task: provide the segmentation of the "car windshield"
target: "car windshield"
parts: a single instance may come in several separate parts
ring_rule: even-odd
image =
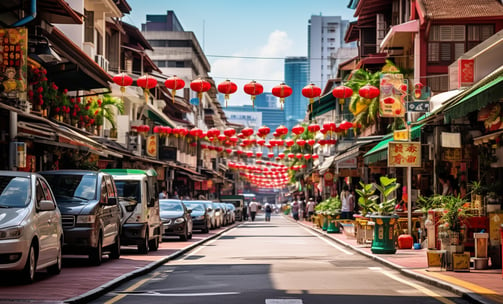
[[[97,179],[95,175],[64,174],[44,174],[44,176],[49,183],[55,195],[56,199],[75,198],[81,199],[88,200],[96,199],[96,189]]]
[[[30,193],[30,182],[28,178],[24,177],[4,176],[0,176],[0,208],[20,208],[24,207],[28,204],[28,200]]]
[[[205,209],[204,205],[199,203],[189,203],[185,202],[185,204],[186,206],[194,211],[204,211]]]
[[[133,200],[140,201],[141,192],[140,181],[115,180],[115,182],[117,190],[119,197],[124,198],[129,200]]]
[[[169,201],[161,200],[160,203],[160,209],[163,211],[183,211],[183,207],[181,203],[182,202]]]

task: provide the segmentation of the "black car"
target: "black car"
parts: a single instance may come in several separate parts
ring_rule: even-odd
[[[191,215],[193,223],[193,230],[200,230],[204,233],[208,233],[211,228],[211,221],[210,214],[206,206],[205,202],[201,201],[193,200],[187,201],[189,200],[183,200],[183,204],[191,211]]]
[[[55,170],[39,172],[46,179],[53,191],[56,202],[61,212],[64,237],[63,254],[87,254],[91,262],[96,265],[101,264],[103,251],[108,249],[110,258],[115,259],[120,257],[121,210],[119,205],[116,187],[111,175],[103,172],[80,170]]]
[[[192,238],[192,234],[193,224],[191,216],[191,211],[183,204],[181,200],[175,199],[159,199],[160,210],[160,214],[163,227],[163,238],[169,236],[178,236],[181,240],[185,241]]]

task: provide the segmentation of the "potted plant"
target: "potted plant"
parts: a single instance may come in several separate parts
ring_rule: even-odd
[[[365,184],[360,181],[360,189],[355,189],[358,196],[358,203],[360,210],[359,209],[360,214],[355,216],[355,232],[358,245],[359,244],[363,244],[372,243],[373,238],[374,234],[373,231],[374,227],[370,224],[372,223],[369,217],[373,212],[375,208],[375,201],[379,197],[375,194],[376,190],[373,184]]]
[[[373,203],[370,207],[371,213],[370,217],[374,222],[374,237],[372,243],[371,252],[378,254],[382,253],[385,254],[392,254],[396,252],[395,224],[398,217],[395,213],[396,197],[393,196],[394,191],[400,187],[400,184],[396,182],[396,178],[390,178],[382,175],[379,180],[379,184],[375,182],[374,186],[380,193],[381,202],[378,202],[376,196],[372,196]]]
[[[340,215],[341,203],[339,196],[335,197],[331,197],[319,203],[315,208],[316,214],[320,216],[323,220],[322,229],[328,232],[339,232],[338,227],[331,221],[336,218]]]

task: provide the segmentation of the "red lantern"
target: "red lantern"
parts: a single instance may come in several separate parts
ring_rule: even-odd
[[[310,133],[314,133],[319,131],[320,130],[320,126],[316,124],[311,124],[308,126],[308,130]]]
[[[278,153],[278,157],[279,159],[283,159],[285,156],[285,154],[283,153]]]
[[[297,134],[295,135],[299,135],[303,133],[305,129],[304,127],[300,125],[295,125],[297,126],[292,127],[292,133]]]
[[[269,157],[267,158],[273,158],[274,157],[274,153],[270,152],[270,154],[269,152],[267,156]]]
[[[301,158],[302,160],[303,154],[301,153],[297,153],[295,156],[296,158],[300,160]]]
[[[121,73],[113,77],[113,79],[114,83],[120,86],[121,96],[121,101],[125,91],[125,87],[129,86],[133,83],[133,79],[125,73]]]
[[[252,135],[254,131],[252,128],[246,127],[248,128],[244,128],[241,132],[245,137],[248,137]]]
[[[304,159],[309,160],[311,158],[311,154],[304,154]]]
[[[310,106],[311,108],[311,113],[312,111],[312,105],[314,102],[314,98],[316,98],[320,96],[321,94],[321,88],[317,87],[315,84],[311,83],[309,85],[305,86],[302,90],[302,95],[307,98],[309,99]]]
[[[202,130],[198,128],[194,128],[190,130],[189,134],[197,139],[197,138],[201,137],[202,133]]]
[[[347,130],[353,127],[353,124],[352,123],[347,121],[343,121],[339,126],[342,130]]]
[[[345,98],[348,98],[352,96],[353,94],[353,90],[350,88],[343,85],[337,87],[332,90],[332,95],[337,98],[339,98],[339,104],[341,105],[341,109],[342,108],[345,102]]]
[[[312,159],[317,159],[320,157],[316,154],[314,154],[310,157],[312,157]]]
[[[217,86],[217,89],[220,93],[225,94],[224,97],[226,104],[226,108],[229,97],[229,95],[235,93],[237,90],[237,85],[229,80],[225,80]]]
[[[304,147],[303,146],[305,145],[306,141],[302,139],[298,139],[296,142],[298,146]]]
[[[378,97],[380,93],[379,89],[377,87],[367,84],[359,89],[359,95],[364,98],[368,99],[372,99]]]
[[[173,76],[168,78],[164,83],[165,87],[171,90],[172,96],[172,100],[173,104],[175,102],[175,98],[176,90],[178,90],[184,88],[185,84],[185,81],[175,75]]]
[[[278,136],[275,137],[279,137],[287,134],[288,132],[288,128],[282,125],[281,125],[276,128],[276,132]]]
[[[284,99],[292,94],[292,88],[284,83],[280,83],[282,84],[276,86],[272,88],[272,94],[275,96],[280,98],[281,109],[283,109]]]
[[[311,146],[313,146],[314,145],[316,141],[313,139],[309,139],[311,140],[307,140],[306,143]]]
[[[265,140],[263,139],[259,139],[261,140],[257,140],[256,143],[261,146],[263,146],[265,144]]]
[[[256,152],[256,157],[261,158],[263,154],[263,152]]]
[[[194,91],[198,93],[198,97],[200,101],[202,98],[202,94],[205,92],[209,91],[211,87],[211,84],[207,81],[200,78],[199,78],[195,80],[193,80],[190,84],[190,88]]]
[[[290,147],[294,145],[295,143],[293,140],[289,139],[284,141],[286,142],[285,143],[287,147]]]
[[[257,134],[258,136],[263,138],[267,136],[270,132],[270,128],[266,126],[263,126],[258,129],[258,134]]]
[[[146,100],[147,102],[148,100],[148,98],[149,90],[153,88],[157,85],[157,81],[154,77],[150,76],[147,74],[144,75],[137,79],[137,84],[138,86],[143,88]]]
[[[263,93],[263,86],[259,83],[258,83],[254,80],[249,83],[244,85],[243,89],[245,93],[251,95],[252,104],[252,108],[254,108],[254,101],[257,95],[259,95]]]
[[[228,136],[226,137],[231,137],[236,134],[236,130],[232,128],[228,128],[224,130],[224,135]]]

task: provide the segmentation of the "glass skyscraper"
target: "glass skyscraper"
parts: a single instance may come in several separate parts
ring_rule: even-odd
[[[306,115],[307,108],[309,101],[302,94],[303,87],[309,84],[309,62],[307,57],[286,57],[285,62],[284,71],[285,83],[292,88],[292,95],[285,99],[284,108],[285,126],[290,129],[297,124],[303,121]]]

